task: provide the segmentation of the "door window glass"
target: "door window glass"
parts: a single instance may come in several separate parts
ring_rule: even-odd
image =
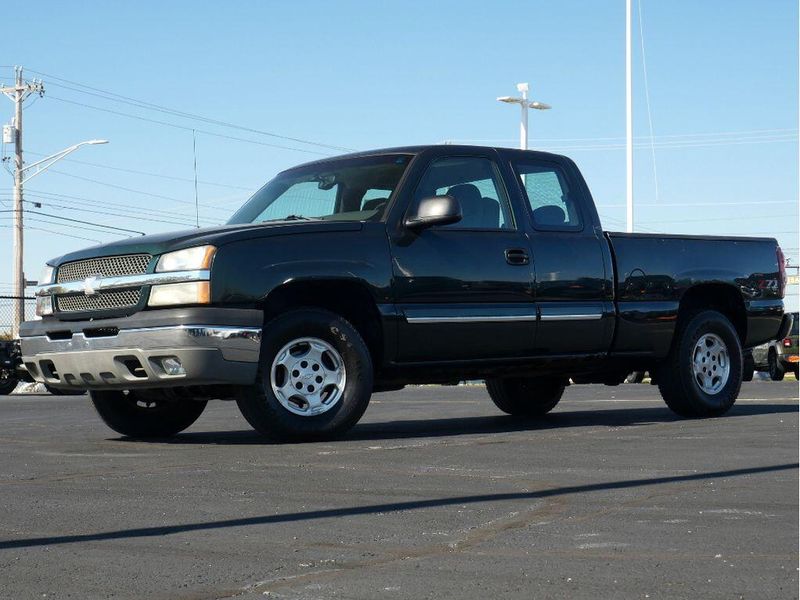
[[[448,157],[435,160],[429,167],[418,186],[415,195],[415,204],[424,198],[433,196],[450,195],[459,201],[463,216],[460,222],[442,227],[449,229],[482,229],[486,230],[513,229],[514,225],[509,203],[496,168],[493,162],[485,158],[473,157]]]
[[[577,230],[582,229],[582,225],[579,208],[575,197],[575,193],[571,191],[563,172],[556,166],[539,163],[520,161],[513,161],[512,165],[519,179],[531,208],[534,223],[537,228],[559,230]]]

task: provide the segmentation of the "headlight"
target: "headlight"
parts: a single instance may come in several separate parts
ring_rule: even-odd
[[[216,250],[214,246],[208,245],[204,245],[168,253],[161,256],[156,266],[156,272],[168,272],[209,269]]]
[[[43,268],[37,285],[46,285],[50,284],[54,282],[53,280],[55,271],[54,267],[46,264]]]
[[[206,304],[210,303],[210,285],[208,281],[179,283],[156,285],[152,286],[147,306],[189,305],[190,304]]]
[[[35,314],[39,317],[46,316],[53,314],[52,296],[40,296],[36,298]]]

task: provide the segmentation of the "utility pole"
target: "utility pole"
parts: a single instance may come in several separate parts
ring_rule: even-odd
[[[631,233],[634,229],[633,186],[633,144],[632,97],[632,65],[631,34],[632,0],[626,0],[626,18],[625,49],[626,73],[625,77],[626,87],[626,231]]]
[[[24,302],[25,280],[23,261],[23,183],[24,171],[22,137],[23,127],[23,101],[34,93],[45,94],[42,80],[23,81],[23,67],[15,67],[15,85],[0,87],[2,92],[15,103],[15,116],[12,124],[15,149],[15,159],[13,205],[13,263],[12,274],[14,300],[13,304],[11,336],[15,339],[19,337],[19,327],[24,318]]]
[[[520,135],[520,149],[527,150],[528,146],[528,109],[531,108],[539,110],[547,110],[552,107],[547,104],[539,102],[528,102],[529,83],[520,83],[516,86],[518,91],[522,94],[521,98],[517,98],[506,96],[497,98],[497,100],[505,103],[520,104],[521,108]]]

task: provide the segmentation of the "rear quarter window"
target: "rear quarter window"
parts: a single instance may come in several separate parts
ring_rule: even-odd
[[[530,208],[534,226],[538,229],[561,231],[578,231],[584,229],[576,193],[570,187],[567,177],[561,168],[555,165],[532,161],[516,160],[511,163]]]

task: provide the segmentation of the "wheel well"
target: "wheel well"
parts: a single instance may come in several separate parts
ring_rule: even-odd
[[[696,310],[710,309],[720,312],[730,320],[737,332],[743,346],[744,345],[747,332],[747,320],[744,302],[739,292],[731,286],[724,284],[701,284],[688,289],[680,300],[678,317],[680,321]]]
[[[376,368],[381,364],[383,355],[383,334],[380,317],[375,301],[363,284],[353,281],[316,281],[312,282],[294,282],[283,285],[271,291],[260,306],[264,311],[266,321],[286,311],[301,307],[315,307],[325,309],[340,315],[349,321],[358,331],[364,340],[369,350]]]

